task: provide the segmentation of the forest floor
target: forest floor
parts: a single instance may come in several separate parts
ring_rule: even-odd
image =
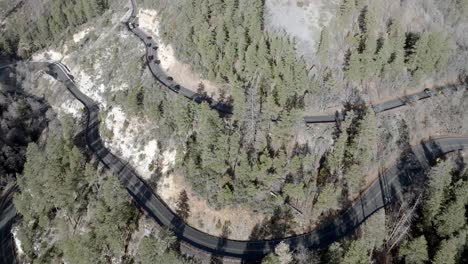
[[[265,13],[264,17],[267,30],[272,32],[285,33],[296,40],[298,50],[310,64],[315,59],[315,51],[319,41],[322,28],[328,24],[339,1],[335,0],[327,1],[329,0],[265,0]]]
[[[158,193],[174,211],[177,207],[177,203],[181,191],[185,190],[188,197],[188,204],[190,209],[190,213],[187,222],[192,226],[207,233],[218,236],[222,234],[222,226],[226,224],[229,228],[229,233],[228,237],[232,239],[245,240],[250,236],[255,226],[261,224],[263,220],[267,218],[267,216],[257,212],[254,212],[250,209],[245,207],[227,208],[217,210],[209,205],[206,200],[199,197],[193,193],[190,184],[187,183],[184,177],[177,173],[171,173],[160,179],[158,186]]]

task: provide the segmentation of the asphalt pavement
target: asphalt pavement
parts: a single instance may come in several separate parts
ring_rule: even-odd
[[[442,96],[446,94],[450,94],[454,91],[458,91],[460,89],[464,89],[466,90],[468,86],[465,84],[458,85],[448,85],[440,87],[436,87],[431,89],[425,89],[417,93],[396,98],[376,104],[370,106],[374,111],[377,114],[407,105],[411,104],[418,101],[428,99],[432,97],[438,96]],[[343,121],[346,115],[340,110],[333,114],[328,115],[306,116],[304,118],[304,122],[309,124],[316,123],[333,123],[339,121]]]
[[[243,241],[227,239],[213,236],[191,227],[179,218],[151,188],[137,174],[133,168],[113,154],[103,144],[99,131],[99,107],[93,100],[82,93],[75,84],[63,64],[57,63],[49,66],[49,73],[64,84],[70,93],[84,105],[87,120],[85,136],[88,147],[107,168],[113,172],[121,181],[138,206],[150,216],[159,224],[173,230],[179,239],[198,249],[221,256],[240,258],[246,260],[258,259],[274,249],[277,244],[282,241],[290,245],[293,250],[301,245],[310,248],[323,248],[335,241],[349,234],[376,211],[401,198],[402,193],[407,185],[411,184],[410,177],[407,171],[400,168],[398,164],[390,168],[376,181],[364,191],[354,204],[333,220],[308,233],[280,239],[252,241]],[[451,137],[430,140],[422,143],[412,149],[415,165],[412,170],[425,170],[433,164],[436,158],[448,153],[468,147],[468,137]]]
[[[172,76],[168,76],[160,66],[160,60],[157,52],[158,48],[156,41],[149,35],[139,28],[138,24],[137,9],[137,5],[135,0],[131,0],[131,15],[126,23],[129,30],[135,34],[144,44],[146,48],[146,57],[149,68],[153,75],[162,85],[170,90],[198,103],[207,102],[213,108],[224,114],[232,114],[233,108],[228,102],[219,102],[205,95],[200,94],[177,83]],[[460,89],[460,86],[454,85],[446,85],[446,86],[427,89],[417,93],[403,96],[370,106],[376,114],[407,105],[413,102],[426,99],[443,94],[450,91]],[[338,111],[334,114],[311,116],[304,116],[303,121],[310,124],[315,123],[333,123],[339,121],[343,121],[345,117],[344,111]],[[468,88],[465,84],[464,89]]]
[[[217,101],[207,95],[198,93],[179,84],[174,80],[172,76],[167,75],[161,67],[159,63],[160,59],[157,51],[158,47],[156,42],[153,37],[148,35],[138,27],[138,18],[136,15],[136,4],[135,0],[131,0],[132,8],[131,16],[126,23],[129,30],[135,34],[144,44],[146,49],[146,60],[150,70],[153,75],[159,82],[163,86],[167,88],[171,91],[179,94],[195,102],[199,103],[206,102],[212,108],[224,114],[232,114],[232,107],[229,103]]]
[[[351,206],[333,220],[320,226],[309,233],[274,240],[243,241],[227,239],[213,236],[191,227],[179,218],[152,189],[137,174],[135,170],[105,147],[99,132],[99,105],[80,91],[74,82],[67,67],[60,63],[49,63],[48,68],[48,73],[62,83],[73,96],[82,103],[85,109],[86,127],[84,136],[90,151],[95,154],[99,161],[113,173],[120,180],[134,200],[136,204],[159,224],[173,230],[179,239],[198,249],[221,256],[235,257],[247,260],[257,260],[273,250],[276,245],[282,241],[290,245],[293,250],[301,245],[310,248],[323,248],[353,232],[361,223],[375,212],[399,199],[407,186],[411,183],[411,175],[397,164],[386,171],[370,186],[362,194]],[[175,83],[171,76],[167,76],[157,62],[158,58],[156,42],[137,27],[131,26],[138,23],[135,0],[132,0],[132,10],[130,18],[127,24],[130,30],[144,42],[147,50],[147,62],[151,71],[155,77],[163,86],[196,102],[206,102],[213,108],[223,113],[232,113],[232,108],[228,105],[199,94]],[[423,171],[433,165],[436,158],[447,153],[468,148],[468,137],[449,137],[425,141],[411,150],[414,164],[413,171]],[[0,223],[2,242],[0,249],[1,259],[6,263],[12,263],[7,255],[11,248],[11,240],[7,239],[15,211],[10,199],[3,199]],[[372,106],[377,113],[402,106],[409,101],[399,98]],[[344,118],[342,113],[338,112],[333,115],[314,117],[304,117],[305,121],[313,123],[317,120],[321,122],[334,122]],[[426,92],[415,94],[410,100],[422,100],[434,95]]]

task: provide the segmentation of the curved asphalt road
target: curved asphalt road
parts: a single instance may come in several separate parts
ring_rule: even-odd
[[[258,259],[274,249],[275,245],[282,241],[286,242],[293,249],[301,245],[314,248],[324,247],[350,233],[368,217],[394,200],[398,199],[410,179],[407,171],[401,171],[398,166],[392,167],[380,177],[378,181],[374,182],[349,209],[332,221],[323,225],[309,233],[281,239],[253,241],[240,241],[221,238],[204,233],[184,223],[152,190],[135,172],[131,167],[110,152],[104,145],[100,137],[99,128],[99,108],[97,104],[81,92],[75,84],[64,65],[58,63],[49,65],[49,73],[55,78],[65,84],[66,88],[85,106],[87,123],[85,132],[86,142],[90,149],[106,167],[110,169],[122,182],[137,204],[160,224],[173,230],[179,239],[197,248],[217,255],[241,258],[247,260]],[[451,137],[431,140],[414,147],[412,151],[416,165],[413,166],[413,170],[426,170],[436,158],[446,153],[466,148],[468,147],[468,137]]]
[[[60,63],[43,63],[49,67],[48,73],[64,84],[70,93],[84,105],[86,113],[86,122],[85,139],[89,148],[103,164],[117,176],[138,205],[160,224],[173,230],[179,239],[197,248],[217,255],[240,258],[246,260],[259,259],[272,250],[279,242],[284,241],[293,249],[301,245],[312,248],[321,248],[349,234],[371,215],[378,210],[400,198],[402,192],[411,181],[411,174],[406,170],[402,170],[396,165],[388,170],[376,181],[355,201],[353,205],[332,221],[321,226],[309,233],[275,240],[245,241],[232,240],[216,237],[202,232],[186,224],[173,212],[169,208],[135,172],[128,164],[111,153],[104,145],[100,137],[99,128],[99,108],[97,104],[81,92],[75,84],[66,66]],[[197,102],[207,101],[211,107],[223,113],[233,112],[230,106],[200,95],[173,82],[154,61],[158,59],[156,49],[152,49],[157,44],[137,27],[133,29],[130,23],[137,23],[135,0],[132,0],[132,13],[127,26],[147,45],[147,56],[154,56],[153,60],[148,60],[151,71],[160,82],[169,89]],[[468,137],[451,137],[431,140],[420,144],[412,149],[413,164],[412,171],[420,171],[428,168],[434,161],[436,157],[468,147]],[[2,234],[10,229],[16,213],[10,199],[2,203],[0,223],[5,227],[1,229]],[[401,99],[397,99],[374,106],[375,112],[380,112],[403,105]],[[6,243],[2,240],[1,250],[2,260],[6,260],[5,252],[9,250]],[[333,123],[337,118],[342,120],[342,115],[333,116]],[[429,96],[425,92],[418,101]],[[325,121],[330,118],[321,116],[321,120]]]
[[[152,37],[148,35],[137,26],[138,22],[136,0],[131,0],[131,14],[126,23],[129,30],[142,40],[146,48],[146,59],[150,70],[156,79],[164,86],[173,92],[178,93],[189,99],[199,103],[206,102],[213,108],[224,114],[232,114],[232,107],[229,103],[223,102],[218,102],[207,96],[199,94],[191,90],[176,83],[172,77],[167,75],[162,69],[159,64],[159,58],[157,50],[157,44]],[[443,87],[438,87],[431,89],[427,89],[418,93],[394,99],[377,104],[371,106],[375,113],[380,113],[406,105],[411,102],[422,100],[450,91],[456,91],[464,86],[448,85]],[[345,117],[342,112],[338,111],[334,114],[314,116],[306,116],[303,118],[305,123],[330,123],[338,121],[343,121]],[[465,90],[468,87],[464,85]]]
[[[212,108],[224,114],[232,114],[232,106],[225,102],[219,102],[205,95],[199,94],[176,83],[171,76],[169,76],[164,72],[159,64],[159,56],[157,51],[158,47],[156,41],[138,27],[132,26],[138,23],[138,19],[136,15],[136,4],[135,0],[131,0],[131,15],[127,23],[127,28],[142,40],[146,48],[146,58],[150,70],[156,79],[164,86],[170,90],[198,103],[207,102],[210,106]]]

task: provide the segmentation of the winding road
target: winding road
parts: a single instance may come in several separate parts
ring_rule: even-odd
[[[86,128],[85,133],[86,143],[91,151],[102,163],[118,177],[137,204],[151,216],[158,223],[173,230],[177,237],[181,240],[196,248],[218,255],[239,258],[246,260],[258,259],[274,249],[277,244],[282,241],[288,244],[294,249],[301,245],[310,248],[322,248],[350,233],[375,212],[396,200],[401,199],[401,195],[412,180],[412,173],[406,170],[402,170],[398,164],[388,170],[376,181],[355,201],[353,205],[332,221],[321,226],[309,233],[274,240],[242,241],[227,239],[213,236],[191,227],[181,220],[164,202],[136,173],[130,166],[109,151],[103,144],[99,131],[99,108],[97,104],[78,89],[66,67],[60,63],[49,64],[49,74],[64,84],[70,93],[83,104],[86,110]],[[463,149],[468,147],[468,137],[447,137],[426,141],[412,148],[411,156],[413,161],[412,172],[425,170],[434,163],[435,159],[447,153]]]
[[[146,48],[146,58],[148,66],[153,75],[162,85],[170,90],[198,103],[206,102],[214,109],[224,114],[232,114],[233,109],[229,102],[219,102],[205,95],[194,92],[195,88],[190,89],[182,86],[175,81],[173,77],[167,75],[160,65],[157,42],[148,34],[138,27],[137,7],[136,0],[131,0],[131,13],[129,18],[126,23],[128,29],[136,35],[144,44]],[[451,91],[456,91],[460,89],[466,89],[468,85],[448,85],[425,90],[417,93],[396,98],[376,104],[370,106],[376,113],[380,113],[407,105],[413,102],[426,99]],[[313,116],[304,116],[303,121],[310,124],[315,123],[331,123],[344,120],[345,115],[342,111],[338,111],[334,114]]]
[[[60,63],[44,63],[48,68],[47,72],[56,79],[61,82],[72,95],[83,104],[85,111],[86,126],[84,134],[87,146],[100,162],[120,180],[134,200],[136,204],[160,225],[170,228],[180,240],[198,249],[221,256],[240,258],[246,260],[257,260],[273,250],[276,245],[282,241],[290,245],[292,249],[302,246],[310,248],[322,248],[339,239],[351,233],[372,214],[389,204],[400,199],[406,188],[413,181],[412,176],[414,172],[427,170],[434,163],[436,158],[447,153],[468,148],[468,137],[461,137],[455,136],[428,140],[412,148],[409,154],[412,162],[411,171],[401,168],[400,164],[395,165],[384,172],[377,181],[373,182],[352,205],[341,214],[329,222],[325,223],[309,233],[274,240],[241,241],[212,236],[188,225],[171,210],[158,195],[154,193],[151,187],[144,182],[130,166],[106,148],[100,136],[99,127],[99,105],[79,90],[66,66]],[[167,76],[157,63],[158,58],[156,42],[137,27],[136,6],[135,0],[131,0],[132,4],[132,11],[127,26],[145,43],[149,67],[156,79],[169,89],[197,102],[207,101],[212,108],[224,113],[232,113],[232,107],[222,102],[218,102],[180,86]],[[9,194],[3,197],[1,205],[0,233],[2,237],[2,244],[0,248],[0,263],[13,263],[7,251],[11,251],[11,239],[4,241],[16,214]],[[395,99],[372,107],[377,113],[403,105],[401,99]],[[332,115],[333,119],[329,116],[313,117],[305,117],[305,122],[332,122],[344,118],[342,114]],[[421,100],[431,95],[426,92],[415,95]]]

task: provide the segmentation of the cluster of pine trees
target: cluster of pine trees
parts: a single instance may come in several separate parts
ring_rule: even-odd
[[[24,10],[14,14],[6,20],[6,25],[2,28],[0,38],[0,51],[9,55],[16,55],[22,58],[28,58],[32,53],[45,47],[58,40],[65,33],[97,16],[102,14],[108,7],[108,0],[75,0],[69,1],[51,0],[32,4],[31,8],[36,10]],[[36,15],[30,16],[31,13]],[[43,11],[38,13],[41,9]]]
[[[424,199],[418,216],[419,224],[414,227],[411,233],[412,238],[409,238],[401,244],[398,252],[399,256],[407,263],[424,263],[428,261],[435,263],[463,263],[463,257],[466,262],[466,256],[463,256],[463,250],[466,246],[468,230],[466,211],[468,203],[468,173],[455,164],[454,160],[447,160],[442,162],[432,169],[428,176]]]
[[[384,21],[381,17],[388,17],[381,1],[351,0],[343,0],[339,7],[337,16],[322,32],[317,54],[318,78],[322,88],[329,89],[337,86],[351,84],[361,90],[374,82],[381,82],[379,90],[402,89],[398,85],[406,86],[411,85],[418,85],[426,79],[438,74],[444,77],[450,58],[456,48],[454,37],[441,30],[413,32],[407,30],[408,26],[402,24],[402,18],[397,16],[391,17]],[[449,5],[458,7],[460,11],[448,15],[460,17],[464,16],[465,1],[452,1]],[[337,54],[344,54],[344,59],[337,58]],[[336,63],[343,60],[343,66]],[[467,69],[456,69],[462,71]]]
[[[231,0],[204,0],[200,1],[179,1],[165,5],[166,9],[161,12],[161,29],[163,40],[172,44],[179,59],[192,65],[196,71],[228,88],[229,94],[234,106],[234,115],[228,119],[223,119],[206,105],[187,104],[176,99],[173,104],[155,98],[150,90],[136,88],[128,93],[130,101],[130,110],[139,108],[142,113],[152,112],[147,116],[155,116],[172,130],[180,142],[178,161],[179,167],[193,185],[194,190],[217,207],[247,203],[260,210],[272,212],[277,205],[283,205],[285,200],[293,200],[299,203],[307,201],[307,188],[310,166],[305,163],[314,156],[299,145],[291,149],[293,131],[301,122],[302,96],[316,88],[309,75],[307,66],[303,60],[297,57],[293,40],[264,32],[263,17],[263,1]],[[279,202],[268,193],[273,190],[282,194]],[[152,106],[146,98],[156,99],[156,107]]]
[[[265,32],[263,22],[263,1],[224,0],[206,0],[166,2],[161,0],[160,11],[162,37],[164,41],[173,45],[180,60],[190,64],[201,74],[227,88],[234,106],[234,116],[224,119],[206,105],[196,105],[160,92],[156,87],[136,86],[128,91],[120,92],[115,96],[115,101],[123,104],[130,115],[145,116],[158,124],[158,135],[172,134],[178,142],[177,164],[198,194],[216,207],[244,204],[261,211],[271,213],[279,207],[285,210],[291,209],[285,204],[293,204],[310,213],[314,219],[340,209],[343,201],[359,192],[363,185],[365,175],[372,165],[376,150],[377,137],[376,118],[371,109],[358,109],[348,112],[346,120],[339,126],[334,148],[325,157],[323,165],[317,173],[315,166],[320,158],[312,154],[308,145],[298,145],[293,137],[300,128],[305,95],[312,96],[320,90],[350,86],[359,86],[382,80],[396,80],[404,76],[418,81],[445,68],[454,46],[448,35],[441,32],[408,32],[398,18],[391,18],[383,23],[381,18],[382,8],[378,2],[359,0],[344,0],[340,6],[337,17],[322,31],[313,77],[304,61],[297,57],[294,41]],[[342,63],[336,63],[334,53],[339,36],[343,36],[345,42]]]
[[[39,263],[61,262],[60,259],[65,259],[69,263],[88,263],[109,262],[112,257],[123,257],[129,236],[136,227],[136,210],[132,204],[131,199],[125,190],[114,176],[100,176],[94,166],[87,162],[88,158],[78,147],[73,144],[73,137],[77,127],[74,120],[70,116],[65,116],[62,121],[61,129],[53,130],[44,144],[31,143],[27,151],[23,174],[18,176],[19,193],[15,194],[14,201],[15,206],[21,218],[18,225],[18,236],[27,261],[33,261]],[[52,235],[50,230],[57,230],[56,234]]]
[[[17,225],[17,235],[21,242],[21,247],[25,254],[21,256],[22,261],[36,263],[110,263],[118,259],[126,263],[137,261],[141,263],[192,263],[191,260],[183,258],[174,251],[178,247],[174,233],[164,229],[158,233],[152,232],[135,242],[138,249],[132,255],[127,250],[132,234],[138,227],[138,219],[141,215],[132,203],[132,199],[115,176],[104,172],[99,173],[84,152],[73,143],[77,140],[74,136],[79,128],[72,117],[65,115],[61,120],[59,128],[50,131],[46,141],[41,143],[31,143],[28,147],[23,174],[18,176],[19,193],[15,194],[14,203],[21,218]]]
[[[181,1],[170,5],[162,14],[162,20],[161,27],[164,40],[174,45],[178,57],[194,66],[195,70],[212,80],[216,80],[220,83],[228,83],[236,106],[237,119],[241,118],[248,108],[249,96],[256,96],[254,104],[262,104],[262,113],[275,113],[287,106],[292,107],[297,105],[296,97],[300,97],[311,88],[312,84],[308,75],[308,68],[302,59],[298,58],[292,41],[287,38],[269,34],[263,30],[263,1],[231,0],[226,1],[216,0],[201,0],[197,1]]]

